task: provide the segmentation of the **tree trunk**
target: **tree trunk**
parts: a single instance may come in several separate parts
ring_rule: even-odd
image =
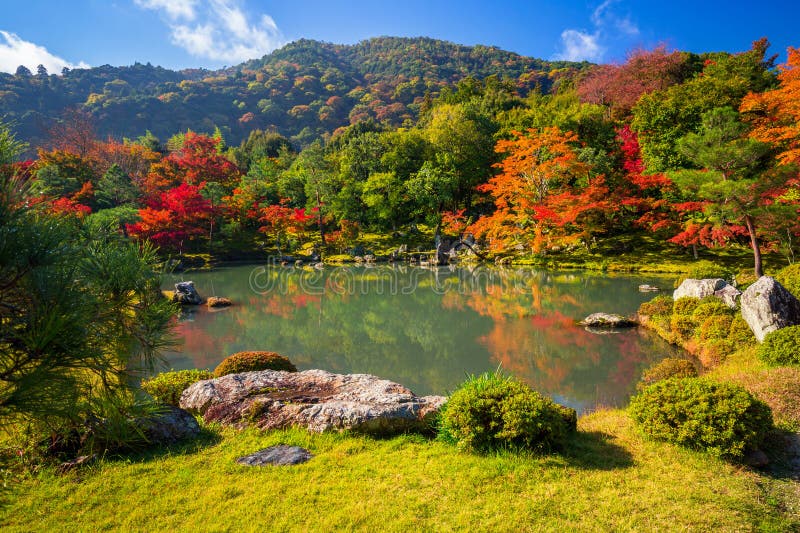
[[[322,208],[320,200],[319,190],[317,188],[316,193],[317,209],[317,213],[319,232],[321,239],[322,247],[324,247],[326,243],[325,240],[324,226],[323,221]]]
[[[757,277],[763,276],[761,252],[759,246],[753,221],[752,217],[749,215],[745,215],[745,221],[749,234],[754,257],[754,272]]]
[[[693,243],[692,245],[692,249],[693,257],[696,261],[698,258],[697,245]]]

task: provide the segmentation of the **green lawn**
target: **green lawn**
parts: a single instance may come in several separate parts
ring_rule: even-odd
[[[209,428],[204,438],[186,446],[131,459],[108,459],[62,477],[48,470],[4,489],[0,525],[4,531],[73,531],[88,530],[163,531],[316,531],[339,530],[386,531],[452,530],[475,531],[787,531],[799,527],[796,483],[761,474],[674,446],[645,441],[637,435],[623,411],[600,411],[579,421],[579,432],[565,454],[540,457],[507,453],[485,457],[464,454],[449,445],[417,436],[402,436],[384,440],[336,434],[313,435],[299,430],[262,433]],[[246,468],[235,463],[234,458],[280,442],[308,447],[317,457],[302,466]]]

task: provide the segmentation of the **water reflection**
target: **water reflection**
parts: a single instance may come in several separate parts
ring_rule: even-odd
[[[246,266],[226,268],[214,272],[186,274],[165,280],[166,288],[179,279],[193,279],[202,296],[227,296],[237,305],[216,312],[202,307],[186,315],[177,328],[184,341],[181,352],[168,355],[173,368],[212,368],[229,353],[249,349],[273,350],[288,355],[300,369],[321,368],[337,372],[370,373],[403,383],[419,394],[448,393],[469,374],[503,367],[539,390],[583,411],[599,405],[624,405],[642,368],[672,353],[673,349],[646,331],[637,329],[599,336],[575,325],[575,321],[596,310],[632,314],[641,302],[653,296],[636,291],[639,283],[666,284],[657,277],[595,275],[585,273],[541,271],[523,268],[420,268],[400,266],[350,267],[315,269]]]

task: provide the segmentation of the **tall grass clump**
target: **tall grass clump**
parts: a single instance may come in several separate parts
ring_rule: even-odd
[[[555,403],[514,378],[495,372],[471,377],[452,394],[440,413],[439,434],[442,439],[456,444],[460,449],[483,453],[506,448],[533,450],[539,452],[547,452],[563,448],[570,433],[576,431],[577,417],[574,410]]]

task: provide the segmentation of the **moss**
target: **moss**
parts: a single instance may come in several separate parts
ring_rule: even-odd
[[[221,362],[214,371],[214,376],[219,377],[230,374],[253,371],[270,370],[277,370],[293,372],[297,371],[295,365],[286,357],[274,352],[262,351],[246,351],[232,354]]]

